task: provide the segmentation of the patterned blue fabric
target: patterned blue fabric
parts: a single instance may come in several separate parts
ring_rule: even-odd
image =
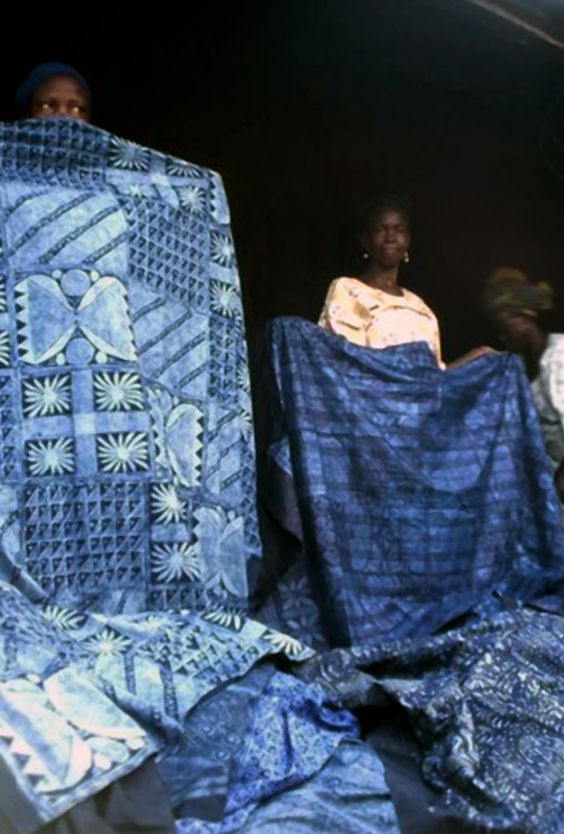
[[[469,610],[483,614],[499,610],[507,599],[528,600],[541,593],[564,573],[564,541],[559,507],[528,386],[520,361],[510,354],[490,355],[453,371],[441,372],[427,347],[422,342],[381,350],[359,348],[303,320],[282,318],[271,325],[269,347],[281,418],[272,421],[270,456],[288,484],[292,478],[301,517],[305,560],[295,564],[280,581],[275,596],[279,626],[309,641],[320,636],[333,645],[374,645],[381,639],[428,633]],[[270,506],[287,507],[291,502],[273,498]]]
[[[279,674],[265,658],[305,659],[312,653],[297,641],[244,617],[260,556],[255,510],[252,426],[240,296],[223,188],[217,174],[154,152],[74,120],[54,119],[0,125],[0,727],[0,788],[3,826],[16,834],[28,834],[155,756],[177,811],[195,829],[211,817],[222,828],[225,815],[234,831],[264,798],[299,784],[327,766],[340,745],[358,734],[351,715],[326,709],[319,689]],[[389,797],[377,794],[373,803],[389,807]],[[252,715],[258,698],[261,704],[259,727]]]
[[[313,654],[295,641],[243,617],[211,612],[147,613],[110,616],[62,608],[53,603],[33,604],[14,588],[0,582],[0,783],[3,798],[2,809],[17,832],[31,831],[139,765],[147,756],[157,754],[174,803],[181,806],[192,794],[191,782],[198,779],[205,796],[220,795],[222,812],[228,800],[246,813],[258,800],[252,791],[273,791],[277,779],[299,782],[322,767],[343,739],[358,734],[350,713],[333,713],[322,706],[321,691],[265,667],[257,681],[243,684],[256,697],[264,697],[261,715],[269,714],[258,743],[253,712],[245,717],[237,684],[231,692],[228,683],[246,676],[261,659],[281,652],[297,660]],[[235,782],[230,776],[233,741],[227,731],[228,719],[217,722],[217,709],[224,713],[226,703],[231,703],[238,741],[253,750],[253,758],[244,763]],[[206,697],[209,711],[217,697],[215,726],[209,726],[209,719],[190,712]],[[202,763],[215,743],[215,770],[198,770],[195,752]],[[171,771],[175,768],[188,782],[179,784]],[[200,749],[189,748],[196,738]]]
[[[408,712],[423,752],[423,774],[436,793],[437,806],[457,817],[501,831],[509,829],[527,834],[562,834],[564,823],[564,617],[529,610],[504,613],[478,624],[434,637],[393,642],[369,648],[339,649],[308,661],[301,676],[324,686],[333,702],[351,702],[354,693],[357,704],[377,702],[379,691],[393,696]]]
[[[221,823],[180,820],[176,826],[179,834],[284,834],[399,834],[400,831],[380,760],[369,746],[354,740],[347,740],[341,743],[329,763],[308,780],[264,800],[243,817],[240,813],[231,814]]]
[[[320,820],[340,814],[352,802],[340,750],[359,735],[352,714],[326,708],[324,690],[276,671],[272,664],[256,664],[270,655],[284,653],[288,659],[304,660],[314,655],[295,641],[244,617],[195,613],[116,615],[87,614],[48,603],[41,607],[28,601],[14,588],[0,582],[0,783],[3,815],[13,832],[27,834],[137,767],[148,757],[156,754],[160,770],[179,818],[179,831],[192,834],[253,831],[255,811],[261,807],[274,820],[286,819],[289,803],[304,821],[302,831],[319,831]],[[362,761],[364,802],[352,808],[351,823],[380,834],[397,834],[395,814],[380,762],[372,749],[357,740],[352,761]],[[294,800],[281,798],[289,790]]]
[[[193,606],[216,599],[244,609],[259,555],[255,513],[252,429],[241,302],[227,207],[220,178],[214,173],[149,150],[72,119],[49,119],[0,125],[0,378],[1,440],[0,444],[2,576],[10,581],[14,576],[69,604],[119,588],[129,588],[139,609]]]

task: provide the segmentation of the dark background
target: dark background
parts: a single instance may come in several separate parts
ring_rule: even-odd
[[[500,264],[519,266],[534,278],[552,281],[559,297],[553,327],[564,328],[564,52],[463,0],[234,0],[229,3],[166,4],[144,12],[142,6],[76,7],[72,16],[53,8],[43,21],[34,14],[14,26],[14,50],[0,55],[4,78],[0,117],[12,119],[14,88],[36,62],[59,59],[75,65],[91,82],[95,104],[94,123],[118,134],[221,171],[228,191],[249,328],[252,335],[267,316],[285,314],[317,317],[330,279],[359,267],[351,220],[358,206],[383,187],[409,193],[415,202],[412,260],[400,279],[429,302],[440,318],[447,358],[493,337],[480,311],[480,289],[489,270]],[[120,8],[131,9],[130,19],[118,22],[113,18]]]

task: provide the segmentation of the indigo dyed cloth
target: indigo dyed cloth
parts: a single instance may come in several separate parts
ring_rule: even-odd
[[[564,829],[564,617],[532,610],[522,610],[514,613],[504,612],[479,623],[437,636],[386,643],[372,647],[334,650],[306,661],[301,677],[325,686],[328,697],[337,703],[377,704],[385,692],[406,709],[420,746],[423,776],[432,788],[437,811],[484,827],[477,830],[516,831],[526,834],[560,834]]]
[[[183,831],[198,831],[210,823],[219,831],[239,830],[259,804],[306,783],[322,770],[327,775],[342,744],[357,743],[375,775],[361,814],[395,819],[376,754],[356,741],[359,729],[350,713],[326,708],[323,691],[278,671],[269,656],[298,660],[312,655],[307,647],[244,616],[260,556],[256,520],[251,412],[239,287],[223,189],[218,175],[75,121],[60,118],[0,125],[0,758],[0,828],[4,834],[29,834],[80,805],[86,817],[96,810],[90,799],[154,758]]]
[[[417,343],[377,350],[355,346],[301,319],[278,319],[271,324],[268,340],[271,397],[262,491],[269,513],[285,532],[302,541],[302,554],[285,562],[282,554],[268,576],[275,593],[263,612],[283,629],[323,645],[375,645],[382,639],[429,633],[468,611],[487,615],[513,600],[527,600],[544,593],[564,573],[564,545],[560,511],[528,384],[519,359],[507,353],[486,356],[453,371],[440,371],[427,345]]]
[[[234,816],[227,829],[236,832],[259,802],[300,784],[328,765],[342,742],[357,739],[358,729],[352,714],[327,708],[323,690],[277,671],[272,665],[258,662],[281,653],[289,659],[304,659],[314,654],[295,641],[245,617],[190,612],[123,614],[112,617],[63,608],[53,603],[32,604],[15,588],[0,582],[0,776],[2,832],[31,832],[135,769],[149,757],[155,756],[171,802],[187,831],[198,831],[205,820],[214,820],[219,831]],[[394,818],[390,797],[383,796],[383,782],[371,800],[380,814],[383,805]],[[382,772],[378,757],[366,749],[374,774]]]
[[[216,599],[244,608],[259,556],[255,511],[252,429],[241,301],[227,206],[220,178],[212,172],[153,151],[75,120],[56,118],[0,125],[0,395],[1,415],[0,476],[1,575],[71,604],[100,594],[107,601],[114,588],[130,590],[129,605],[140,609],[194,606]]]

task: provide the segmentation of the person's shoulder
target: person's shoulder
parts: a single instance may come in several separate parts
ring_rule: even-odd
[[[404,287],[401,287],[406,302],[415,307],[418,307],[422,309],[427,311],[432,312],[425,300],[418,295],[412,291]]]
[[[541,361],[542,365],[557,364],[564,364],[564,334],[558,333],[551,333],[548,335],[547,346],[543,354]]]
[[[413,291],[402,285],[401,288],[405,298],[424,304],[425,303],[423,299]]]
[[[350,288],[363,284],[360,280],[353,277],[345,276],[339,276],[332,281],[330,286],[336,286],[344,288]]]
[[[370,315],[370,301],[363,292],[364,284],[356,279],[342,276],[333,280],[328,289],[319,322],[323,327],[331,323],[331,328],[349,338],[349,330],[357,331],[365,327]],[[342,330],[343,326],[347,332]]]
[[[346,276],[341,276],[334,279],[329,286],[327,296],[347,295],[357,297],[363,290],[364,284],[358,279]]]

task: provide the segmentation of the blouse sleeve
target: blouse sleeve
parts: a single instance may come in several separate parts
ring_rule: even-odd
[[[440,333],[438,321],[433,313],[433,342],[432,349],[436,357],[438,365],[442,370],[446,370],[446,363],[442,360],[441,343]]]
[[[366,332],[370,322],[370,310],[358,299],[351,293],[342,279],[337,279],[330,285],[319,321],[319,325],[332,332],[343,337],[349,341],[361,345],[366,345]]]

